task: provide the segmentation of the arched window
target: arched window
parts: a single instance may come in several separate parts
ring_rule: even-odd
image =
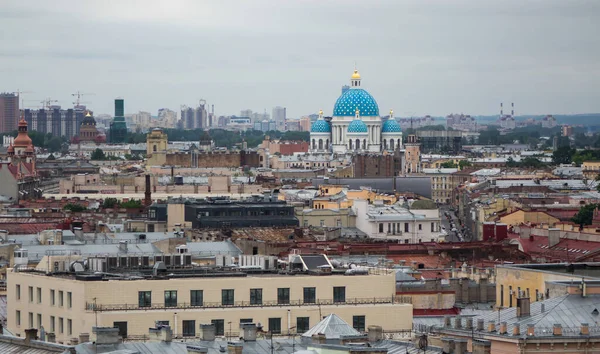
[[[363,139],[363,149],[366,150],[367,148],[367,144],[366,139]]]
[[[390,141],[390,149],[393,150],[394,150],[394,141],[392,138]]]
[[[349,142],[348,149],[351,150],[353,149],[353,144],[351,139],[349,139]]]
[[[157,152],[157,146],[155,145],[153,145],[153,152]]]
[[[397,148],[400,149],[401,147],[401,139],[397,139]]]
[[[387,139],[383,139],[383,145],[384,149],[388,150],[387,149]]]
[[[356,139],[356,149],[359,150],[360,148],[360,139]]]
[[[312,139],[312,146],[313,150],[316,149],[316,143],[315,139]]]
[[[329,149],[329,139],[326,139],[325,146],[326,149]]]
[[[321,150],[323,149],[323,139],[319,139],[318,142],[318,149]]]

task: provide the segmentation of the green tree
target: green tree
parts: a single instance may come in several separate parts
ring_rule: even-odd
[[[442,163],[440,166],[443,168],[456,168],[459,166],[453,161],[449,161]]]
[[[519,164],[511,157],[507,158],[506,167],[513,168],[518,166]]]
[[[95,149],[91,156],[91,160],[106,160],[106,157],[103,151],[99,148]]]
[[[571,148],[570,146],[562,146],[557,149],[557,150],[553,152],[552,158],[553,164],[557,165],[562,164],[570,164],[572,161],[572,157],[576,152],[576,150]]]
[[[117,199],[115,198],[106,198],[103,200],[102,207],[102,208],[107,209],[117,208],[119,207],[119,203]]]
[[[120,203],[120,208],[131,209],[138,209],[143,207],[143,205],[141,201],[136,199],[132,199],[125,202]]]
[[[578,212],[571,220],[575,223],[582,226],[587,225],[591,225],[592,223],[595,209],[598,207],[598,204],[589,204],[580,208]]]
[[[460,160],[458,165],[461,170],[467,167],[471,167],[472,165],[472,163],[470,161],[466,160]]]
[[[52,136],[48,141],[46,146],[49,151],[52,152],[59,152],[61,149],[63,141],[60,137],[58,137]]]
[[[64,210],[68,210],[74,212],[81,212],[86,210],[87,208],[84,206],[80,204],[74,203],[67,203],[63,208]]]

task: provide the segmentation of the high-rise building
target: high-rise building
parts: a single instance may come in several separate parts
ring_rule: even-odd
[[[115,101],[115,115],[113,120],[110,125],[110,143],[122,143],[125,141],[127,134],[127,128],[124,115],[124,99],[118,97]]]
[[[205,104],[200,104],[198,107],[194,108],[186,106],[185,105],[181,107],[181,117],[182,125],[183,129],[201,129],[205,128],[209,126],[208,113],[206,109]]]
[[[245,117],[252,118],[253,114],[252,110],[248,109],[245,109],[240,111],[240,117]]]
[[[272,120],[275,121],[277,129],[282,131],[285,130],[286,116],[286,108],[284,107],[277,106],[272,109]]]
[[[63,136],[69,139],[71,139],[79,134],[79,129],[85,113],[85,107],[83,112],[78,109],[61,109],[59,105],[55,105],[44,109],[44,108],[38,110],[26,109],[23,110],[23,115],[31,130],[46,134],[50,133],[55,136]]]
[[[13,131],[17,129],[17,124],[19,117],[19,95],[12,93],[0,93],[0,132],[9,132]]]

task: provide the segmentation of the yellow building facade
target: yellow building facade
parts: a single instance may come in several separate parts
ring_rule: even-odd
[[[496,267],[496,306],[500,308],[515,307],[517,303],[517,299],[520,293],[524,297],[529,297],[531,302],[543,300],[549,297],[547,286],[547,282],[556,281],[572,281],[576,283],[580,282],[584,279],[591,280],[597,280],[597,278],[575,274],[570,274],[557,270],[565,267],[565,265],[556,264],[554,265],[540,265],[540,267],[530,266],[508,265],[501,265]],[[550,267],[558,267],[556,271]],[[546,269],[542,266],[548,266]]]
[[[345,186],[339,185],[321,185],[319,188],[319,197],[313,198],[313,209],[341,209],[352,208],[354,200],[367,200],[371,203],[377,200],[382,200],[384,204],[394,204],[397,200],[396,196],[389,194],[380,194],[368,189],[363,189],[353,190],[349,189]]]
[[[44,328],[47,333],[55,333],[57,342],[66,342],[82,333],[91,333],[94,326],[120,327],[123,336],[142,336],[158,322],[169,324],[177,337],[195,337],[200,334],[200,324],[215,323],[218,335],[238,331],[240,322],[261,323],[265,331],[301,333],[317,323],[326,315],[333,313],[364,331],[368,325],[380,325],[387,331],[411,330],[412,326],[412,306],[407,298],[396,297],[395,273],[390,270],[379,270],[377,274],[348,276],[340,275],[265,275],[194,277],[147,280],[143,279],[87,281],[73,275],[49,276],[42,272],[8,272],[8,330],[23,337],[27,328]]]
[[[581,166],[584,176],[589,179],[595,179],[599,174],[600,176],[600,161],[584,161]]]
[[[548,214],[544,212],[532,211],[517,210],[513,212],[500,217],[499,219],[501,223],[504,223],[510,226],[518,225],[526,223],[545,224],[549,225],[552,227],[561,220]]]

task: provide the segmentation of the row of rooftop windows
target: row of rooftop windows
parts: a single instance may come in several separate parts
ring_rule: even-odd
[[[387,225],[387,233],[392,234],[401,233],[401,223],[378,223],[379,233],[384,233],[385,225]],[[410,223],[403,223],[404,232],[410,232]],[[431,221],[430,226],[431,232],[436,232],[436,223]],[[423,223],[419,223],[417,226],[418,231],[423,231]]]
[[[178,290],[164,290],[164,307],[178,307]],[[221,289],[221,306],[233,306],[235,303],[235,289]],[[140,308],[153,307],[152,296],[152,291],[138,291],[138,305]],[[263,305],[263,288],[254,288],[249,290],[249,305]],[[204,295],[203,290],[190,290],[189,306],[204,306]],[[317,302],[315,287],[303,287],[303,297],[302,302],[306,304],[312,304]],[[277,304],[285,305],[290,303],[290,288],[277,288]],[[333,303],[342,303],[346,302],[346,288],[342,286],[333,287]]]

